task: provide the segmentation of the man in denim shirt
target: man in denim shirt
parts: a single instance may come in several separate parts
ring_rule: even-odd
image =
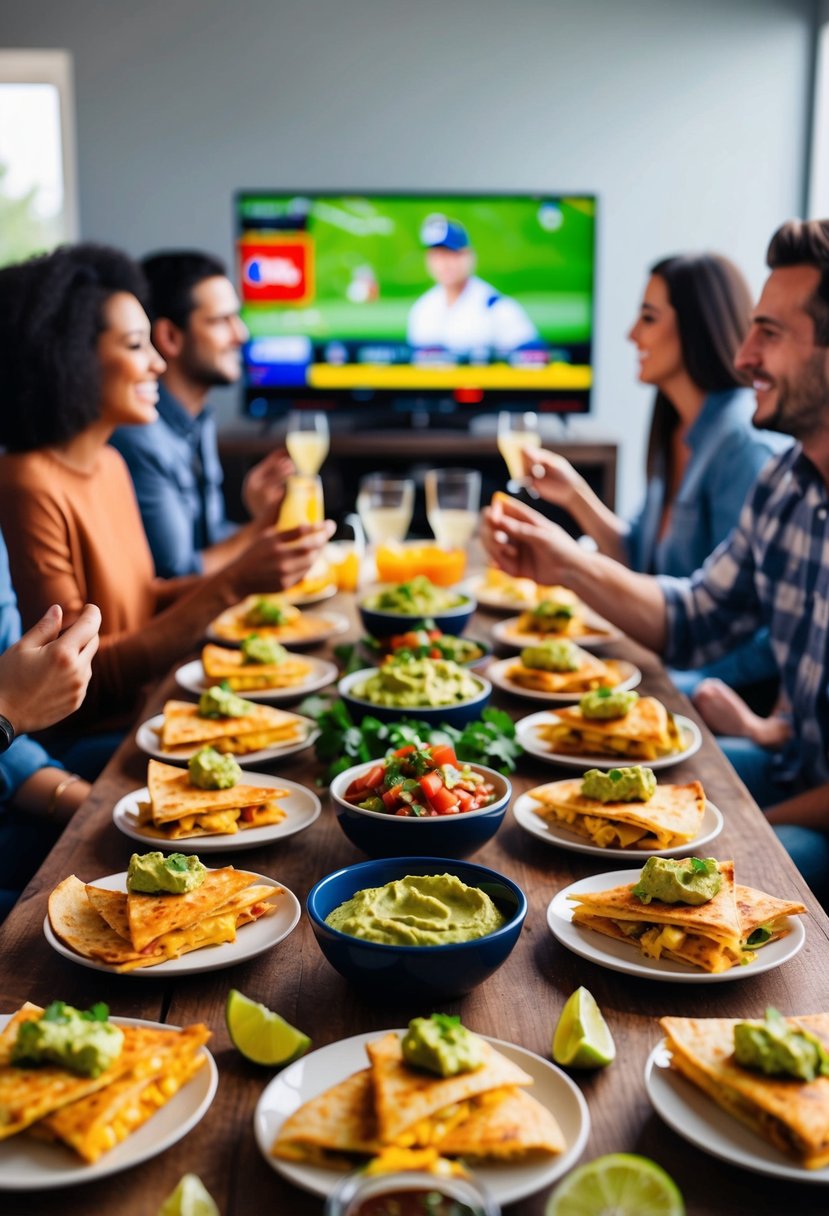
[[[794,436],[798,443],[765,467],[745,504],[737,527],[690,579],[637,575],[603,555],[587,554],[562,531],[519,504],[497,505],[486,512],[483,539],[491,555],[508,573],[526,575],[544,583],[561,582],[631,635],[678,666],[702,665],[730,651],[762,625],[766,625],[792,717],[792,734],[778,755],[757,746],[731,750],[728,740],[720,740],[799,866],[817,894],[829,898],[829,220],[787,223],[772,238],[767,259],[771,272],[734,365],[751,379],[757,402],[754,424]]]
[[[117,428],[111,440],[129,465],[157,574],[163,578],[214,572],[242,553],[261,531],[274,525],[284,492],[284,480],[293,468],[285,452],[273,452],[248,473],[241,492],[252,521],[240,528],[228,521],[224,502],[215,419],[206,401],[211,386],[236,383],[241,373],[241,349],[247,337],[235,291],[220,260],[198,252],[179,251],[155,254],[141,263],[149,284],[153,342],[168,365],[159,385],[158,419],[149,425]]]
[[[3,728],[0,756],[0,921],[4,918],[71,815],[90,790],[88,784],[50,757],[41,745],[23,734],[15,735],[9,746],[8,739],[18,725],[44,728],[79,706],[86,689],[100,621],[98,609],[88,606],[73,627],[57,641],[63,617],[55,607],[28,633],[20,646],[21,624],[11,583],[5,544],[0,533],[0,712]],[[63,651],[57,667],[57,649]]]

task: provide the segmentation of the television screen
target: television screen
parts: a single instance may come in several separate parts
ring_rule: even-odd
[[[592,374],[591,363],[596,199],[586,195],[336,195],[250,191],[236,198],[238,275],[243,318],[251,334],[245,350],[245,407],[252,416],[267,417],[304,402],[362,407],[392,403],[398,408],[456,409],[515,403],[564,412],[587,411]]]

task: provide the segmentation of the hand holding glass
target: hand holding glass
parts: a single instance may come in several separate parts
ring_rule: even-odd
[[[379,473],[369,475],[361,479],[357,501],[358,512],[369,541],[376,545],[388,541],[402,542],[405,538],[412,518],[414,503],[414,482],[410,479],[396,478]]]
[[[427,516],[438,545],[445,549],[465,548],[475,532],[479,517],[481,489],[481,475],[476,469],[430,469],[424,476]]]
[[[320,523],[324,520],[324,506],[322,482],[320,476],[309,476],[293,474],[286,480],[286,489],[276,526],[276,531],[286,531],[304,524]]]
[[[509,477],[506,488],[512,493],[516,493],[528,483],[524,473],[522,454],[525,448],[541,446],[538,418],[535,413],[522,413],[514,414],[508,411],[502,411],[498,413],[497,432],[497,441],[499,450],[507,465]]]
[[[291,411],[288,416],[285,445],[298,473],[312,477],[318,473],[329,451],[329,432],[327,416],[323,413],[307,411]]]

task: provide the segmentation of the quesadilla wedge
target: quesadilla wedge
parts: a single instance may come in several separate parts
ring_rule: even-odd
[[[573,670],[551,670],[532,666],[519,659],[508,666],[505,673],[508,680],[523,688],[534,691],[553,694],[560,693],[581,693],[603,686],[611,687],[620,683],[622,678],[621,669],[615,660],[602,660],[579,647],[575,647],[580,666]]]
[[[818,1169],[829,1164],[829,1078],[822,1077],[806,1082],[787,1077],[767,1076],[757,1071],[739,1066],[734,1057],[734,1028],[739,1019],[714,1018],[708,1019],[665,1017],[660,1020],[671,1055],[671,1066],[704,1092],[725,1111],[746,1125],[759,1136],[808,1169]],[[789,1024],[811,1031],[829,1050],[829,1013],[788,1017]]]
[[[240,755],[275,746],[283,746],[304,737],[308,728],[307,720],[297,715],[263,704],[250,704],[250,708],[244,716],[222,717],[205,717],[200,715],[198,706],[190,702],[172,700],[165,703],[163,723],[160,734],[162,750],[171,754],[186,755],[194,748],[209,744],[218,751]]]
[[[289,688],[306,681],[312,666],[304,659],[294,654],[286,654],[284,659],[277,663],[255,663],[247,662],[242,652],[207,643],[202,652],[202,663],[207,680],[212,683],[225,682],[236,692]]]
[[[319,639],[335,629],[335,624],[329,618],[301,613],[299,609],[279,597],[252,595],[220,614],[211,624],[210,631],[217,638],[239,644],[254,629],[260,636],[286,644],[303,644],[312,639]],[[263,604],[266,611],[262,615]]]
[[[701,782],[695,781],[682,785],[658,783],[654,794],[645,802],[603,802],[581,794],[582,778],[552,782],[528,791],[535,804],[535,814],[563,826],[600,847],[642,849],[662,849],[673,848],[689,842],[699,834],[706,806],[705,794]]]
[[[66,1105],[43,1119],[32,1131],[60,1140],[76,1151],[83,1160],[93,1163],[142,1125],[174,1096],[206,1064],[206,1055],[199,1050],[211,1037],[209,1029],[200,1023],[178,1031],[146,1028],[146,1052],[130,1070],[105,1087]]]
[[[586,718],[579,707],[565,707],[557,710],[550,722],[545,722],[536,728],[538,737],[554,752],[577,755],[625,756],[643,760],[651,760],[684,750],[685,746],[672,714],[654,697],[640,697],[622,717],[603,719]]]
[[[139,950],[131,940],[127,893],[84,885],[73,875],[65,879],[50,895],[48,908],[49,922],[56,936],[79,955],[107,965],[119,972],[127,972],[157,964],[201,948],[235,941],[238,928],[275,911],[272,900],[280,894],[280,888],[250,882],[251,875],[247,875],[248,885],[228,896],[224,903],[203,911],[201,918],[165,931]],[[184,896],[147,896],[148,899],[184,899]]]
[[[352,1158],[376,1154],[381,1148],[377,1133],[370,1068],[365,1068],[305,1103],[284,1122],[271,1149],[272,1155],[282,1159],[336,1168],[349,1168],[355,1163]]]
[[[484,1065],[474,1070],[443,1078],[411,1068],[403,1060],[400,1036],[391,1031],[381,1039],[368,1043],[366,1049],[371,1065],[371,1075],[379,1139],[385,1144],[394,1144],[404,1147],[421,1147],[440,1144],[454,1127],[464,1122],[483,1103],[492,1104],[491,1091],[533,1084],[530,1076],[487,1043],[483,1042]]]
[[[494,1158],[504,1160],[520,1160],[536,1154],[558,1154],[564,1151],[567,1143],[553,1114],[530,1094],[519,1088],[509,1088],[492,1092],[492,1101],[489,1095],[482,1095],[467,1119],[455,1125],[446,1136],[436,1142],[435,1147],[441,1155],[449,1157],[458,1156],[475,1159]]]
[[[158,837],[172,840],[201,835],[222,834],[235,834],[241,829],[248,829],[282,821],[286,815],[277,801],[289,791],[239,784],[223,789],[202,789],[192,783],[189,772],[151,759],[148,763],[147,782],[150,803],[139,805],[139,818],[144,828],[153,828]]]

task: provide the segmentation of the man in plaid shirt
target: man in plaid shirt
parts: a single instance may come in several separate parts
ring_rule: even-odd
[[[799,442],[767,465],[750,492],[736,528],[689,580],[636,574],[607,557],[585,551],[561,529],[516,501],[498,502],[486,511],[482,538],[490,555],[507,573],[565,585],[635,639],[661,653],[674,667],[698,666],[724,654],[766,624],[791,715],[792,735],[779,755],[742,740],[720,741],[759,802],[771,807],[767,816],[816,892],[829,892],[829,457],[829,221],[789,221],[773,236],[766,259],[771,270],[735,364],[751,383],[756,395],[755,425],[789,434]]]

